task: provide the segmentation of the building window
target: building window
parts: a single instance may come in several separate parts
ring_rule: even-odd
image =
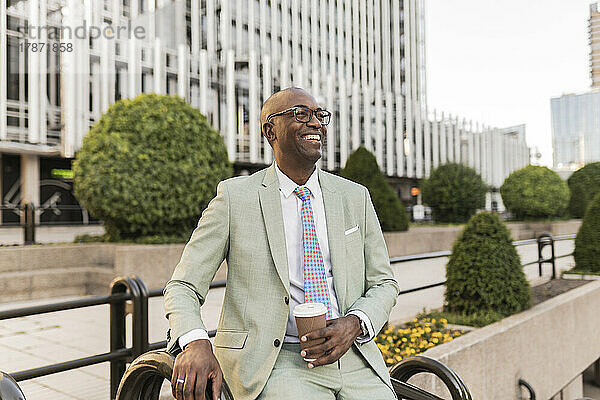
[[[7,99],[14,100],[19,100],[19,85],[20,81],[19,66],[19,40],[14,37],[8,36],[7,47]]]

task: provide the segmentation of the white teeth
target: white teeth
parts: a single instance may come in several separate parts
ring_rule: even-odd
[[[306,135],[304,138],[307,140],[320,140],[320,135]]]

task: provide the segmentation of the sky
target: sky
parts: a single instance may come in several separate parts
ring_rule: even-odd
[[[540,165],[552,166],[552,141],[550,99],[566,94],[590,90],[588,33],[587,28],[590,0],[425,0],[426,14],[427,102],[430,110],[437,109],[438,115],[441,111],[500,128],[525,123],[527,143],[531,147],[537,147],[542,156]]]

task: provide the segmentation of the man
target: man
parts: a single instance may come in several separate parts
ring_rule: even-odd
[[[386,400],[395,398],[385,364],[373,338],[386,322],[399,290],[390,267],[386,246],[367,188],[316,168],[331,114],[321,108],[310,94],[300,88],[289,88],[274,94],[264,103],[261,113],[261,129],[274,151],[275,164],[250,176],[232,178],[219,183],[216,196],[204,212],[165,290],[165,308],[170,327],[169,352],[183,350],[176,358],[172,380],[173,395],[178,399],[203,399],[208,378],[212,383],[213,400],[218,400],[223,374],[236,400],[307,399],[368,399]],[[301,341],[325,338],[325,342],[301,352],[292,308],[317,294],[328,309],[327,327],[305,335]],[[214,345],[214,356],[201,316],[200,309],[216,271],[225,258],[228,266],[226,292]],[[305,272],[317,280],[304,279]]]

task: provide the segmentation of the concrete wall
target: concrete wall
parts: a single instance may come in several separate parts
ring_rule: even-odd
[[[600,357],[600,343],[596,334],[600,329],[600,281],[594,281],[540,304],[524,312],[514,315],[496,323],[469,333],[452,341],[429,350],[423,354],[438,360],[453,369],[466,383],[474,399],[518,399],[518,379],[523,378],[532,385],[538,399],[549,399],[563,391],[563,399],[573,400],[583,396],[581,374],[591,364]],[[418,384],[423,388],[435,391],[440,396],[444,392],[436,388],[439,383],[431,375],[420,375]]]

